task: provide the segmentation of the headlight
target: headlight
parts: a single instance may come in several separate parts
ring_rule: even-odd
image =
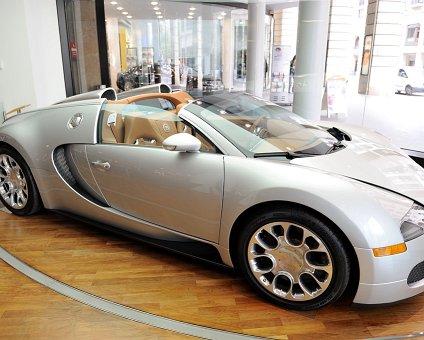
[[[412,240],[424,234],[424,207],[416,203],[412,200],[388,191],[375,188],[371,186],[360,183],[355,183],[356,187],[376,200],[400,227],[400,231],[405,242]]]
[[[418,237],[424,234],[424,207],[420,206],[414,203],[413,205],[406,215],[403,218],[401,222],[401,227],[400,229],[405,242],[409,241]]]

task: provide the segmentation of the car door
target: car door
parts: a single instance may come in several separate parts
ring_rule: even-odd
[[[88,161],[92,168],[93,175],[103,195],[111,207],[125,213],[154,224],[214,242],[218,241],[223,194],[224,172],[223,156],[221,154],[201,152],[192,153],[168,151],[160,147],[120,144],[99,144],[88,145],[86,149]]]

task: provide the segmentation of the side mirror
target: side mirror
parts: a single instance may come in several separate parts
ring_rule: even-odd
[[[201,142],[196,138],[190,134],[186,133],[177,133],[165,139],[162,143],[162,147],[167,150],[171,151],[175,151],[192,152],[199,151],[201,146]]]

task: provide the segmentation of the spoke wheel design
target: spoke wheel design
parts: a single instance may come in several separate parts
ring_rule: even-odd
[[[249,241],[247,256],[252,273],[265,289],[274,294],[293,301],[304,301],[312,299],[322,294],[328,287],[333,274],[332,258],[329,251],[318,236],[300,225],[286,222],[277,222],[264,225],[257,230]]]
[[[20,216],[29,215],[38,212],[42,207],[41,199],[36,184],[29,168],[25,161],[15,149],[5,145],[0,145],[0,202],[13,213]]]
[[[346,289],[349,282],[352,261],[350,257],[349,246],[338,228],[322,219],[315,213],[298,206],[290,206],[286,209],[278,207],[260,210],[247,222],[237,237],[237,255],[238,263],[246,278],[255,289],[266,298],[277,304],[286,308],[300,310],[311,310],[320,308],[338,299]]]
[[[19,165],[14,158],[6,154],[0,154],[0,193],[2,197],[9,207],[20,210],[24,208],[27,204],[28,200],[28,190],[27,181],[25,177],[24,173],[22,169]]]

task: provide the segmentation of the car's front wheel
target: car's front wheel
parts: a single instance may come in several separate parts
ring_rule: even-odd
[[[405,88],[405,93],[408,95],[412,95],[413,93],[413,88],[409,85],[408,84]]]
[[[4,206],[10,210],[13,213],[20,216],[33,214],[41,209],[41,201],[36,184],[28,166],[22,157],[14,150],[6,146],[0,146],[0,199]]]
[[[287,209],[266,210],[252,218],[241,233],[238,245],[238,259],[242,270],[250,283],[263,295],[275,303],[286,308],[300,310],[311,310],[319,308],[333,302],[341,296],[348,285],[350,274],[350,262],[347,250],[334,228],[304,209],[295,207]]]

